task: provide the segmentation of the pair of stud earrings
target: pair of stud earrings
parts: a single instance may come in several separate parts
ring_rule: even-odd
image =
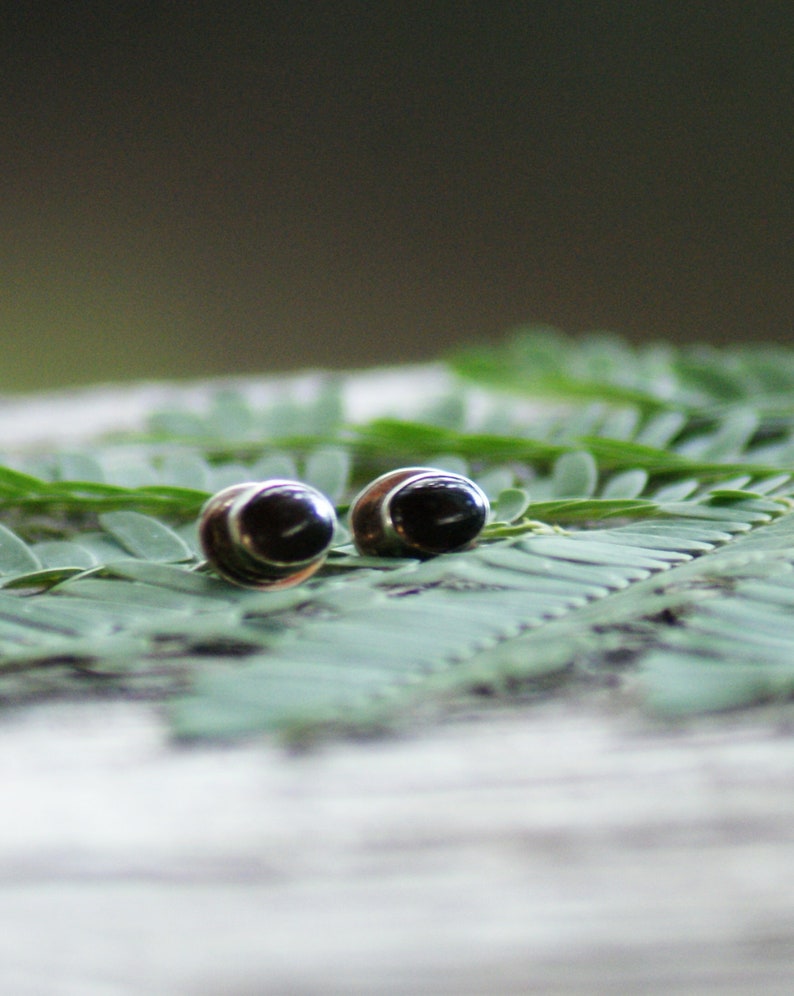
[[[261,482],[241,483],[225,488],[207,501],[200,514],[199,539],[207,560],[221,577],[241,586],[273,590],[287,588],[306,580],[323,565],[335,532],[336,516],[333,504],[316,489],[296,481],[278,479]],[[486,523],[490,511],[487,496],[474,482],[460,475],[421,466],[393,470],[373,480],[352,502],[349,518],[354,544],[362,555],[426,558],[472,546]]]

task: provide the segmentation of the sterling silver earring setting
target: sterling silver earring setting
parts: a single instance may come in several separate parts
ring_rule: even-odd
[[[490,509],[486,495],[474,482],[460,475],[427,467],[410,467],[391,471],[375,479],[354,499],[350,511],[350,521],[354,542],[359,552],[366,555],[412,557],[423,559],[446,553],[461,551],[473,545],[487,521]]]
[[[240,586],[269,590],[278,590],[294,586],[309,578],[322,566],[332,542],[336,524],[334,505],[321,493],[308,485],[290,480],[274,479],[263,482],[250,482],[228,486],[208,500],[201,511],[199,521],[199,540],[207,560],[221,577]]]
[[[200,512],[198,537],[207,561],[221,577],[239,586],[275,591],[293,586],[311,577],[324,564],[337,527],[334,505],[316,489],[297,481],[278,479],[261,482],[247,482],[226,487],[208,500]],[[474,482],[460,475],[424,466],[396,469],[375,479],[352,501],[349,518],[353,541],[360,554],[373,556],[427,558],[472,547],[486,523],[490,512],[487,496]]]

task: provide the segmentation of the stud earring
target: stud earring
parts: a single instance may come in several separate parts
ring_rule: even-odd
[[[401,556],[426,558],[467,548],[473,544],[487,521],[490,509],[486,495],[474,482],[460,475],[430,468],[412,467],[394,470],[375,479],[352,502],[349,519],[355,545],[361,554],[380,556]]]
[[[315,489],[296,481],[276,479],[262,482],[246,482],[225,488],[209,499],[201,510],[198,527],[200,544],[208,561],[221,577],[243,587],[276,590],[299,584],[317,571],[324,561],[333,537],[336,521],[335,509],[329,500]]]

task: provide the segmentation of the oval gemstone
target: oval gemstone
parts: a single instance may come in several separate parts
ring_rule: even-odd
[[[488,507],[481,492],[462,479],[440,477],[436,479],[424,478],[408,484],[391,497],[389,509],[392,525],[403,541],[417,551],[426,555],[432,555],[455,551],[467,546],[474,541],[484,526],[488,515]]]
[[[274,564],[300,564],[311,560],[326,552],[334,534],[335,516],[333,506],[321,494],[305,486],[288,483],[264,490],[248,499],[238,512],[238,526],[239,534],[248,552],[257,559]]]

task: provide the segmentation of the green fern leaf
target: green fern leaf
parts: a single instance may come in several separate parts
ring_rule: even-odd
[[[339,381],[329,377],[310,398],[280,394],[264,407],[245,391],[225,387],[201,410],[151,413],[144,433],[53,453],[15,454],[0,471],[0,498],[7,524],[0,528],[0,701],[13,703],[46,693],[79,695],[92,688],[164,702],[176,736],[226,738],[272,731],[291,739],[379,728],[489,692],[506,698],[553,694],[566,685],[621,687],[653,715],[673,718],[794,696],[794,512],[794,352],[783,350],[724,351],[631,346],[607,335],[573,340],[547,330],[525,330],[502,346],[464,351],[449,366],[475,385],[428,397],[420,419],[382,418],[347,426]],[[228,484],[272,477],[303,478],[332,496],[342,519],[324,570],[300,587],[279,592],[244,591],[217,578],[200,562],[195,517],[209,494]],[[358,556],[343,515],[357,489],[398,463],[434,465],[472,475],[492,498],[493,514],[477,548],[423,562]]]

